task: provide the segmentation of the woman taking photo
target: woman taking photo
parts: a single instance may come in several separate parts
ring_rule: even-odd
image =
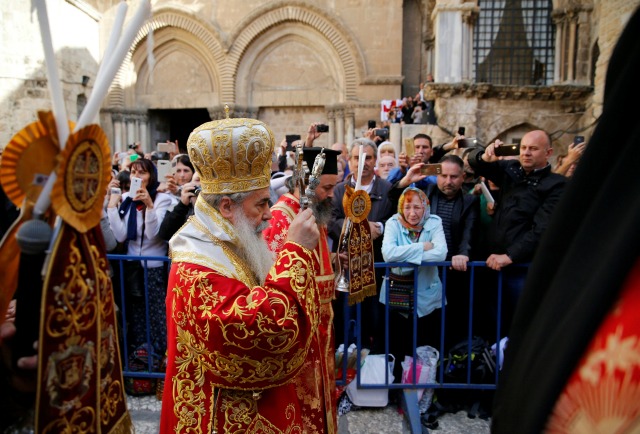
[[[107,213],[113,233],[118,241],[126,244],[126,254],[133,256],[167,256],[167,243],[158,236],[158,232],[167,210],[173,202],[169,194],[157,192],[158,184],[156,166],[148,159],[138,159],[131,164],[131,190],[123,194],[111,194],[107,208]],[[130,261],[125,264],[125,303],[129,328],[129,348],[134,349],[146,342],[144,283],[144,261]],[[146,261],[151,338],[154,352],[163,356],[166,348],[166,323],[165,319],[166,273],[163,262],[159,261]],[[136,177],[141,180],[139,189],[135,189]],[[114,179],[109,187],[118,187],[118,181]]]
[[[418,327],[417,346],[426,345],[439,349],[442,296],[442,286],[436,266],[420,266],[418,270],[417,282],[413,282],[414,267],[390,268],[390,282],[385,279],[381,287],[380,302],[386,304],[388,291],[391,309],[389,319],[390,352],[394,354],[397,360],[394,375],[399,381],[401,372],[401,363],[405,355],[412,355],[413,305],[414,295],[412,290],[407,288],[414,287],[417,292],[417,305]],[[385,262],[406,262],[414,264],[444,261],[447,253],[447,246],[441,219],[437,216],[431,215],[428,199],[423,191],[414,187],[407,187],[400,197],[397,214],[393,215],[385,224],[382,253]],[[397,292],[394,288],[398,282],[407,291]]]

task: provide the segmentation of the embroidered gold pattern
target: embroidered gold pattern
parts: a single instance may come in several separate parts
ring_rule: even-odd
[[[193,270],[185,263],[175,263],[179,284],[169,289],[174,295],[172,302],[173,315],[171,319],[177,325],[177,354],[176,358],[177,374],[172,379],[173,394],[175,401],[173,410],[178,421],[177,432],[192,427],[199,427],[205,415],[205,379],[209,373],[213,374],[214,386],[227,386],[231,384],[240,389],[247,388],[250,398],[256,389],[255,385],[268,379],[285,378],[299,369],[305,359],[305,349],[300,348],[292,352],[295,345],[299,345],[298,308],[277,290],[248,285],[249,289],[245,295],[229,300],[223,289],[213,287],[210,279],[219,272]],[[292,251],[280,256],[270,275],[271,280],[286,279],[303,300],[312,300],[313,282],[311,269],[299,255]],[[222,389],[218,404],[225,415],[223,432],[238,432],[240,426],[247,426],[255,412],[255,402],[244,398],[232,399],[229,394],[244,392]],[[210,339],[219,340],[224,351],[209,351],[208,346]],[[260,311],[263,306],[278,311],[277,322]],[[249,350],[259,350],[262,355],[259,359],[253,360]],[[317,306],[313,307],[314,333],[317,326]],[[227,254],[233,256],[233,252],[221,242],[217,241]],[[246,284],[254,280],[242,272]],[[275,268],[284,270],[276,275]],[[250,329],[247,320],[254,322]],[[309,336],[305,348],[313,337]]]
[[[230,193],[248,191],[269,187],[270,177],[270,160],[274,145],[273,132],[262,122],[253,119],[239,118],[220,120],[206,123],[195,129],[189,137],[187,145],[189,155],[192,163],[200,175],[202,188],[204,193]]]

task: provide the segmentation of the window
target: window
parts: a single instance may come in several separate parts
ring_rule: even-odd
[[[554,54],[555,28],[551,18],[552,0],[479,0],[480,11],[474,33],[474,74],[476,82],[512,85],[549,85],[553,83],[554,67]]]

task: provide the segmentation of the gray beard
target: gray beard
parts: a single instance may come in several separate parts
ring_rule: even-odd
[[[257,228],[253,227],[240,208],[234,211],[236,236],[238,240],[237,247],[237,252],[242,259],[244,259],[258,280],[260,285],[264,285],[265,280],[275,261],[274,255],[269,249],[261,233],[269,226],[269,221],[263,221]]]
[[[332,218],[332,200],[328,198],[320,202],[317,202],[313,200],[310,203],[310,207],[316,219],[316,223],[320,226],[327,226]]]

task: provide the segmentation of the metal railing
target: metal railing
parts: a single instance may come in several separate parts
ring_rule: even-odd
[[[358,388],[365,389],[401,389],[404,393],[405,405],[411,407],[406,409],[413,432],[420,432],[420,415],[416,414],[418,401],[412,401],[412,395],[406,391],[414,392],[419,389],[465,389],[494,390],[498,382],[498,367],[493,371],[493,381],[482,383],[472,382],[471,363],[467,363],[466,382],[447,382],[445,376],[445,344],[447,309],[446,300],[448,287],[447,283],[451,262],[445,261],[423,263],[419,265],[406,263],[375,263],[375,268],[385,268],[385,278],[389,278],[390,269],[396,267],[409,267],[414,269],[414,282],[418,282],[418,269],[423,266],[438,266],[442,285],[441,323],[439,353],[436,381],[432,383],[418,383],[416,376],[418,323],[417,309],[418,303],[418,291],[413,291],[412,329],[413,369],[413,377],[409,383],[391,382],[386,371],[384,384],[366,384],[361,381],[360,370],[363,364],[361,353],[363,346],[361,328],[363,314],[360,303],[352,307],[347,305],[347,297],[343,297],[344,322],[343,327],[345,351],[352,342],[356,344],[355,380]],[[145,265],[150,261],[169,263],[168,257],[146,257],[122,255],[107,255],[114,269],[119,271],[116,300],[121,312],[119,321],[121,329],[121,347],[123,358],[123,376],[128,377],[164,379],[164,373],[150,368],[146,371],[131,371],[127,362],[130,358],[130,350],[128,342],[128,335],[125,275],[124,261],[142,261]],[[466,265],[469,276],[469,285],[468,292],[469,300],[467,337],[468,347],[467,354],[471,354],[471,339],[474,335],[474,307],[476,295],[476,269],[486,267],[486,262],[471,261]],[[496,354],[500,353],[500,335],[502,316],[503,271],[495,272],[496,283],[495,330]],[[146,340],[148,349],[152,348],[148,299],[148,269],[144,266],[145,292],[145,302]],[[389,301],[389,291],[384,309],[384,346],[387,359],[389,354],[389,320],[390,316]],[[342,358],[341,366],[336,366],[336,370],[342,374],[336,378],[336,386],[347,386],[347,356]],[[157,363],[150,351],[147,357],[147,366],[152,367]],[[528,264],[510,266],[527,268]],[[355,311],[355,318],[351,318],[351,311]],[[354,332],[350,334],[353,326]]]

